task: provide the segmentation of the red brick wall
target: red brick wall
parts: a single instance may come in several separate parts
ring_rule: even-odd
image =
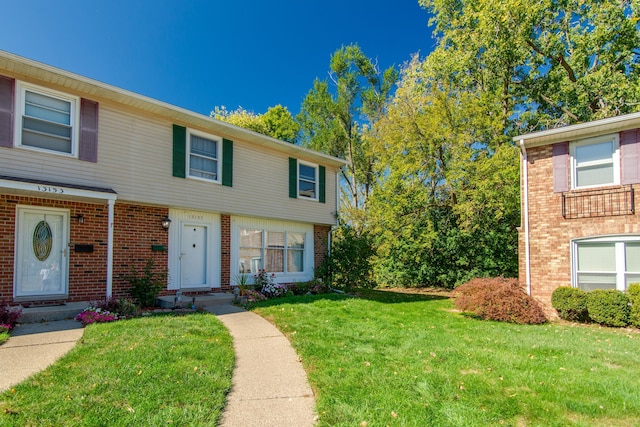
[[[104,299],[106,295],[107,253],[108,237],[108,204],[44,199],[10,195],[0,195],[0,299],[8,303],[13,300],[13,283],[16,205],[22,205],[69,209],[71,216],[84,215],[84,223],[80,224],[75,218],[70,218],[69,279],[69,296],[66,301],[87,301]],[[168,246],[168,232],[161,227],[161,219],[168,213],[167,209],[116,203],[115,208],[114,243],[113,297],[128,296],[128,284],[122,277],[130,272],[132,264],[141,271],[149,257],[153,259],[157,271],[166,271],[167,261],[167,252],[152,251],[152,245]],[[93,252],[81,253],[74,251],[74,244],[93,244]]]
[[[322,263],[328,254],[328,236],[331,230],[331,226],[324,225],[320,225],[314,224],[314,268],[318,268]]]
[[[572,239],[604,235],[627,234],[640,234],[640,223],[638,215],[630,215],[577,219],[564,219],[562,215],[562,193],[553,193],[553,170],[552,145],[528,149],[528,182],[530,240],[531,282],[532,295],[549,309],[551,293],[559,286],[571,284],[571,268],[570,243]],[[525,241],[524,224],[520,231],[519,240],[520,280],[525,284]],[[635,205],[640,207],[640,185],[634,185],[636,194]]]
[[[146,264],[148,259],[152,259],[154,264],[154,271],[158,273],[166,273],[168,262],[168,251],[152,251],[152,245],[164,246],[168,250],[168,231],[162,228],[161,221],[168,213],[168,208],[136,205],[116,202],[115,207],[114,230],[113,291],[113,297],[124,297],[128,296],[129,283],[122,277],[130,274],[133,266],[141,273]],[[166,288],[162,293],[166,293]]]
[[[0,254],[0,299],[10,303],[13,298],[13,283],[14,259],[16,206],[21,205],[69,209],[71,216],[84,215],[84,224],[79,224],[76,219],[70,218],[69,278],[69,296],[68,301],[84,301],[93,299],[104,298],[106,291],[107,227],[108,209],[107,204],[97,204],[44,199],[10,195],[0,195]],[[91,244],[94,248],[93,252],[83,253],[74,252],[74,244]]]
[[[222,214],[221,218],[221,291],[231,290],[231,219],[230,215]]]

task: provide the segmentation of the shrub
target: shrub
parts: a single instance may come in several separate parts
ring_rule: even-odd
[[[149,258],[141,274],[136,270],[135,266],[132,266],[130,275],[122,277],[131,284],[130,293],[143,308],[148,307],[152,307],[156,305],[156,301],[159,294],[166,284],[167,273],[164,271],[158,272],[154,271],[153,264],[153,260]]]
[[[341,225],[333,235],[333,240],[331,246],[331,254],[326,258],[316,273],[335,288],[341,289],[358,288],[375,288],[375,283],[373,275],[372,259],[375,254],[375,250],[372,237],[367,232],[348,225]]]
[[[629,298],[625,293],[617,290],[610,289],[606,290],[601,289],[598,289],[588,292],[587,303],[589,316],[592,321],[605,326],[620,327],[628,326],[630,314]]]
[[[109,298],[97,301],[90,303],[90,307],[96,308],[113,313],[117,314],[119,318],[128,318],[137,316],[139,313],[139,309],[137,305],[132,300],[128,299],[120,298]]]
[[[553,308],[557,311],[560,318],[568,321],[587,322],[589,321],[589,317],[587,305],[587,292],[580,289],[566,286],[562,286],[557,288],[556,288],[552,294],[551,301]]]
[[[306,282],[295,283],[290,289],[295,295],[320,294],[330,292],[328,287],[320,278],[316,278]]]
[[[13,307],[15,308],[10,307],[3,302],[0,302],[0,328],[6,331],[10,331],[14,328],[20,317],[22,313],[22,309]]]
[[[627,290],[627,294],[631,303],[630,312],[629,322],[632,326],[636,327],[640,327],[640,283],[635,283],[628,286]]]
[[[539,304],[522,290],[516,279],[499,278],[476,278],[460,286],[454,290],[455,306],[463,311],[474,313],[483,319],[523,324],[541,324],[547,321],[543,311]]]
[[[120,319],[119,318],[118,315],[109,311],[94,307],[88,307],[76,316],[74,320],[81,322],[83,326],[94,323],[99,323],[112,322]]]

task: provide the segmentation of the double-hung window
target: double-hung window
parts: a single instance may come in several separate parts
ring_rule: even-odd
[[[189,131],[188,133],[189,155],[188,159],[189,163],[189,177],[213,181],[220,181],[220,175],[219,171],[220,165],[220,139],[215,137]]]
[[[603,289],[612,289],[625,290],[629,284],[640,282],[640,236],[633,236],[617,237],[613,236],[580,240],[573,242],[574,270],[574,282],[575,286],[584,290]]]
[[[20,125],[16,127],[18,146],[77,156],[78,98],[48,90],[43,90],[29,85],[21,84],[18,97],[20,116]]]
[[[571,145],[572,167],[572,189],[589,188],[610,185],[616,185],[620,183],[619,152],[619,139],[618,135],[611,135],[602,137],[594,138],[575,142]]]
[[[301,232],[261,230],[257,229],[240,228],[239,273],[247,273],[256,274],[259,270],[263,269],[270,273],[295,273],[304,271],[305,233]]]
[[[298,196],[302,198],[317,199],[318,197],[318,167],[307,163],[298,162]]]

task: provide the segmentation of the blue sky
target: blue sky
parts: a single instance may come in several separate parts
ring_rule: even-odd
[[[288,0],[255,1],[251,0],[126,0],[13,0],[3,2],[3,22],[0,26],[0,49],[207,115],[214,107],[223,105],[232,110],[239,106],[257,113],[264,113],[268,107],[279,104],[287,106],[294,115],[316,78],[327,79],[330,55],[341,46],[357,42],[367,56],[377,59],[381,69],[408,61],[413,53],[428,54],[434,43],[428,23],[429,15],[415,0],[398,0],[394,2],[375,0],[326,0],[317,2]]]

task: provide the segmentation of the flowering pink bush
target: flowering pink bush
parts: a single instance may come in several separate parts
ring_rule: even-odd
[[[92,307],[88,307],[82,312],[78,314],[75,318],[75,320],[81,322],[83,326],[93,323],[102,323],[115,321],[119,319],[118,315],[106,310],[99,308]]]
[[[12,308],[7,305],[0,303],[0,332],[4,332],[2,330],[10,331],[14,328],[22,313],[22,310],[19,308]]]

